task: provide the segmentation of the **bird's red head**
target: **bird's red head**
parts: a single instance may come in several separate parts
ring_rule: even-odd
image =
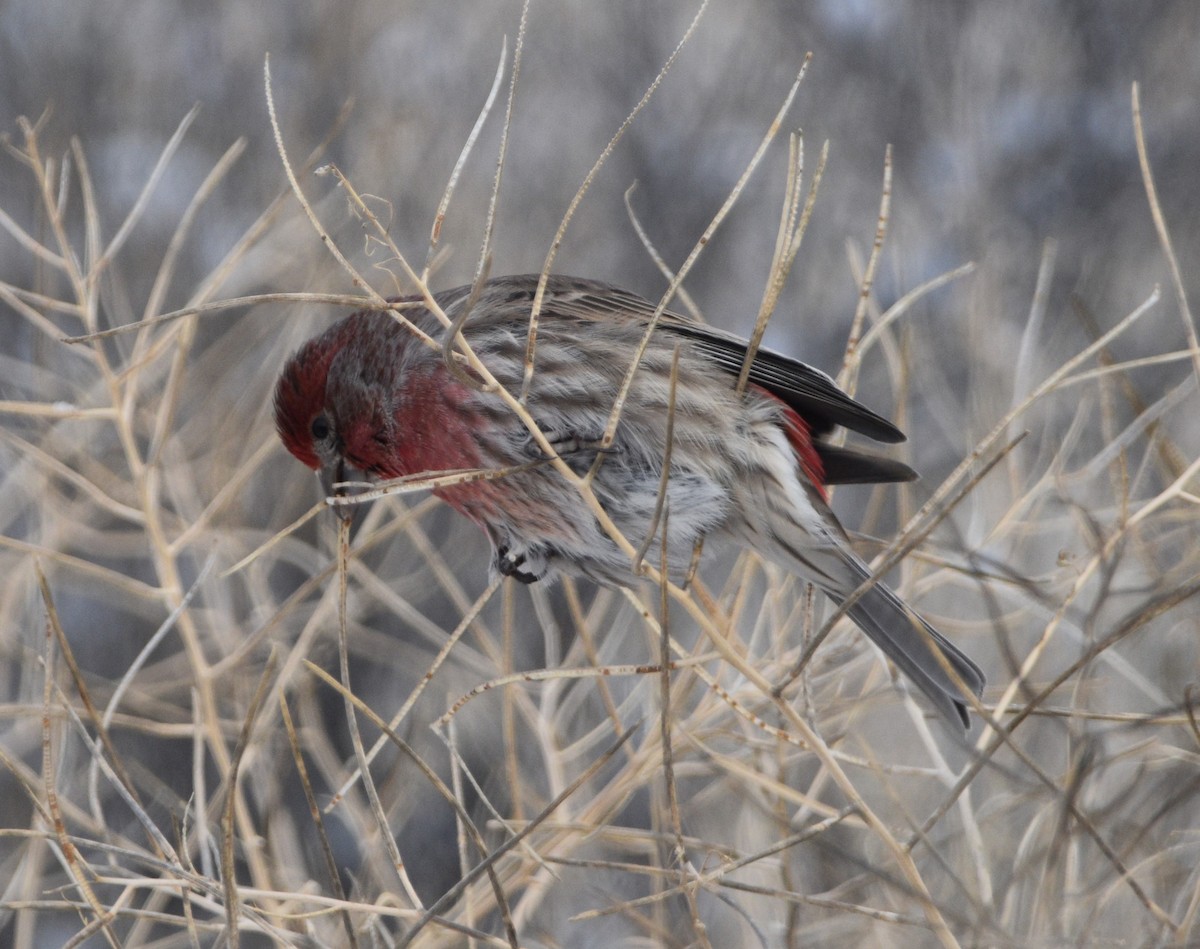
[[[289,360],[277,384],[274,403],[276,426],[284,445],[295,457],[320,474],[328,492],[337,493],[331,486],[358,475],[368,477],[393,477],[403,473],[398,455],[403,443],[398,436],[396,415],[409,335],[388,315],[363,310],[347,317],[307,343]]]
[[[307,342],[288,362],[277,384],[274,399],[274,411],[276,428],[284,445],[295,457],[314,470],[321,468],[322,462],[314,444],[320,433],[312,430],[325,411],[327,381],[331,363],[355,333],[352,320],[343,320],[321,335]]]

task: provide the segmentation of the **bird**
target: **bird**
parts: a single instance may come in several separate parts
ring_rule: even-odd
[[[615,400],[657,309],[647,299],[606,283],[561,275],[503,276],[432,294],[448,319],[464,318],[461,334],[496,381],[514,395],[527,383],[524,405],[554,452],[576,475],[591,472],[591,488],[609,518],[634,547],[645,542],[646,559],[675,579],[686,577],[697,545],[710,540],[744,547],[816,586],[840,606],[872,576],[829,506],[828,485],[909,481],[917,476],[908,465],[872,451],[833,444],[828,437],[839,427],[885,444],[906,440],[898,427],[843,392],[827,374],[787,355],[757,347],[742,392],[736,384],[748,351],[747,340],[671,310],[661,312],[635,371],[611,441],[604,438]],[[320,475],[328,495],[355,478],[380,481],[428,473],[470,470],[502,471],[501,477],[438,484],[432,492],[483,529],[492,545],[490,571],[528,584],[561,574],[590,579],[608,587],[631,587],[640,581],[632,557],[607,532],[508,403],[461,364],[452,367],[439,341],[447,331],[419,296],[389,300],[423,336],[377,308],[353,312],[307,342],[287,361],[274,392],[277,433],[289,452]],[[980,696],[986,680],[979,666],[877,579],[846,612],[951,723],[969,729],[967,692]],[[543,279],[531,375],[526,379],[530,316]]]

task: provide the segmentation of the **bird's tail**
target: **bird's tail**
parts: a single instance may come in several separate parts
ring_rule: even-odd
[[[982,692],[986,680],[979,667],[964,653],[909,607],[882,582],[876,582],[846,611],[852,620],[875,642],[903,673],[923,691],[943,715],[967,728],[970,724],[967,705],[962,692],[934,652],[939,649],[949,666],[966,687],[978,697]],[[841,558],[853,580],[849,589],[826,590],[840,604],[871,575],[864,563],[850,552]]]
[[[849,616],[908,678],[919,687],[947,719],[965,728],[969,727],[968,705],[963,692],[945,668],[938,652],[970,692],[980,696],[985,682],[984,674],[973,661],[909,607],[882,582],[876,581],[846,610]],[[808,542],[802,546],[786,544],[777,529],[768,548],[771,558],[786,568],[816,583],[839,606],[872,576],[868,567],[838,535],[827,535],[823,544],[812,544],[813,533],[806,533]]]

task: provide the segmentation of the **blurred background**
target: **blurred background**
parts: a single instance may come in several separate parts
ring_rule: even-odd
[[[274,443],[268,400],[286,354],[345,310],[287,303],[234,308],[149,335],[67,348],[54,337],[131,322],[198,302],[271,292],[357,293],[288,197],[247,246],[229,255],[288,187],[267,116],[262,67],[268,55],[281,132],[296,166],[316,150],[346,174],[414,266],[425,261],[438,202],[507,47],[509,72],[444,221],[435,290],[470,281],[478,258],[521,12],[518,2],[331,0],[6,0],[0,6],[0,224],[0,533],[8,779],[0,825],[46,830],[40,721],[46,613],[34,566],[45,569],[76,658],[100,705],[195,582],[194,630],[169,636],[134,677],[119,741],[150,814],[176,846],[202,786],[216,798],[272,641],[294,650],[271,683],[296,701],[324,804],[354,766],[340,700],[296,670],[301,655],[336,669],[331,526],[311,522],[233,581],[218,576],[318,500],[312,478]],[[1046,651],[1064,664],[1196,575],[1196,521],[1167,503],[1154,536],[1114,540],[1133,509],[1168,490],[1200,450],[1195,382],[1185,323],[1145,194],[1131,117],[1131,83],[1139,82],[1148,154],[1188,300],[1200,299],[1199,3],[713,0],[664,81],[602,168],[568,230],[554,269],[616,283],[656,300],[667,284],[629,222],[625,194],[666,264],[678,267],[733,187],[811,50],[814,57],[777,141],[685,285],[709,322],[748,333],[769,271],[784,188],[788,130],[802,129],[807,182],[827,141],[830,154],[810,227],[766,341],[836,373],[878,220],[886,147],[892,146],[892,205],[871,304],[875,315],[921,284],[969,261],[976,270],[917,301],[888,345],[866,356],[858,395],[910,432],[902,454],[925,478],[900,494],[840,489],[834,503],[849,528],[889,538],[1022,396],[1162,287],[1158,305],[1105,350],[1107,360],[1159,359],[1094,390],[1080,386],[1038,403],[1012,427],[1032,435],[940,530],[924,560],[902,578],[989,671],[994,701],[1045,632],[1063,619],[1075,632]],[[699,8],[689,1],[562,2],[531,5],[495,228],[493,274],[539,271],[563,214],[596,158],[669,58]],[[356,689],[387,716],[400,705],[487,582],[485,540],[434,505],[380,505],[360,531],[359,603],[352,621]],[[717,905],[676,905],[663,921],[567,923],[567,913],[642,893],[641,884],[560,873],[557,903],[527,909],[522,945],[582,945],[618,939],[690,944],[678,921],[705,918],[715,945],[831,940],[924,946],[932,936],[906,883],[860,879],[875,852],[847,835],[771,884],[896,910],[900,926],[781,898],[758,906],[757,926]],[[653,648],[632,605],[601,591],[518,591],[492,597],[481,615],[496,635],[529,624],[498,660],[483,644],[458,656],[403,730],[450,781],[446,750],[427,728],[459,694],[505,670],[595,660],[579,650],[581,615],[607,630],[601,662],[642,662]],[[979,871],[953,929],[960,939],[1022,945],[1024,938],[1087,944],[1100,924],[1159,934],[1195,918],[1193,859],[1182,853],[1149,896],[1128,894],[1112,861],[1095,878],[1062,877],[1063,892],[1102,894],[1069,919],[1051,920],[1055,889],[1029,867],[1001,881]],[[555,705],[477,716],[458,738],[484,783],[463,797],[483,822],[483,799],[525,818],[592,758],[558,757],[604,722],[610,700],[590,686],[557,738],[510,747],[522,723],[554,721]],[[1197,674],[1195,607],[1170,603],[1159,636],[1053,705],[1111,698],[1114,709],[1167,717],[1185,747],[1181,696]],[[0,943],[58,946],[83,928],[59,887],[81,872],[51,843],[2,847]],[[377,778],[402,855],[421,854],[411,882],[427,905],[461,875],[453,814],[394,752]],[[298,786],[288,777],[238,803],[269,857],[238,856],[242,881],[297,890],[325,877]],[[1096,808],[1154,802],[1155,824],[1130,835],[1160,855],[1196,798],[1196,780],[1164,768],[1149,785],[1105,769]],[[109,790],[87,792],[88,751],[64,736],[56,767],[75,830],[127,849],[138,828]],[[339,246],[382,294],[408,290],[330,176],[301,182]],[[1096,734],[1048,716],[1030,747],[1065,789],[1071,769],[1113,764],[1142,733]],[[393,881],[364,800],[331,831],[350,900],[378,901]],[[771,840],[778,814],[765,804],[726,822],[712,812],[738,794],[697,764],[690,835],[745,849]],[[1005,786],[1004,839],[956,852],[975,871],[1014,860],[1019,835],[1063,803],[1024,771]],[[136,206],[170,138],[195,105],[199,109],[115,257],[84,280],[30,242],[61,250],[46,200],[60,194],[67,240],[88,264]],[[657,828],[659,770],[654,762],[602,822]],[[338,944],[354,927],[337,921],[273,929],[246,918],[253,944]],[[931,752],[886,721],[890,684],[874,680],[880,720],[862,727],[899,760]],[[255,773],[292,773],[289,745],[271,706]],[[37,121],[40,157],[70,171],[40,191],[18,117]],[[181,929],[122,919],[114,939],[185,945]],[[239,140],[245,149],[172,243],[207,175]],[[854,654],[859,682],[871,660],[851,632],[821,681],[841,689],[836,658]],[[792,632],[804,625],[802,593],[782,582],[792,598],[769,614]],[[758,601],[782,581],[723,565]],[[617,687],[611,701],[655,704],[654,680]],[[813,763],[777,762],[782,784],[814,781]],[[215,881],[216,823],[192,858]],[[956,903],[955,872],[933,867],[935,898]],[[179,899],[137,894],[136,906],[179,917]],[[91,853],[113,875],[159,870]],[[1057,872],[1053,823],[1037,850]],[[529,801],[514,782],[514,762],[530,769]],[[376,939],[403,930],[395,920],[372,920]],[[738,720],[710,694],[704,715]],[[474,922],[493,936],[504,929],[482,910]],[[109,880],[98,891],[106,906],[122,889]],[[787,669],[797,635],[774,656]]]
[[[867,247],[874,232],[885,145],[895,147],[895,193],[889,248],[878,291],[883,302],[968,259],[980,262],[976,291],[995,319],[997,366],[1028,310],[1043,240],[1059,241],[1054,289],[1116,313],[1165,277],[1138,173],[1130,116],[1130,83],[1141,82],[1149,150],[1179,258],[1197,258],[1197,125],[1193,100],[1200,83],[1195,44],[1200,11],[1185,0],[1144,5],[1121,3],[756,2],[713,4],[670,75],[602,171],[560,254],[560,268],[656,293],[663,283],[628,225],[621,195],[635,181],[634,207],[668,262],[679,263],[729,191],[810,50],[815,59],[787,125],[804,131],[810,171],[826,139],[832,152],[815,216],[775,334],[801,336],[803,351],[833,353],[853,307],[855,283],[846,262],[845,241]],[[401,248],[421,261],[437,200],[492,81],[505,36],[511,53],[521,12],[517,3],[142,3],[9,0],[0,12],[0,128],[13,135],[15,117],[48,115],[43,146],[54,155],[77,135],[87,150],[106,222],[114,228],[143,186],[166,140],[193,104],[202,109],[130,249],[130,258],[161,245],[204,175],[235,138],[248,139],[237,170],[210,200],[185,251],[180,287],[209,269],[285,184],[266,119],[262,61],[270,54],[284,136],[297,161],[329,134],[344,103],[355,105],[326,154],[354,183],[391,206],[391,231]],[[697,9],[695,4],[671,2],[562,3],[532,5],[498,222],[494,273],[538,270],[562,213],[601,149],[662,66]],[[744,327],[751,321],[774,235],[786,149],[777,147],[688,284],[713,320]],[[494,117],[471,160],[447,227],[455,253],[438,275],[441,286],[465,282],[473,270],[500,124]],[[3,206],[14,216],[31,213],[29,189],[10,166],[0,183]],[[927,317],[948,337],[960,332],[954,306]],[[10,281],[27,262],[8,252],[2,263]],[[136,300],[136,266],[124,273]],[[308,190],[314,198],[332,189],[326,181]]]

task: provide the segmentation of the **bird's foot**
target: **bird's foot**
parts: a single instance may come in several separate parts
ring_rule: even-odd
[[[603,432],[582,432],[542,425],[542,431],[549,443],[555,455],[549,457],[531,436],[527,437],[525,445],[525,454],[548,461],[555,456],[563,459],[572,469],[581,474],[590,467],[597,455],[618,454],[621,449],[604,445]]]
[[[494,569],[503,576],[511,577],[525,584],[531,584],[542,579],[548,569],[543,556],[531,556],[531,552],[515,551],[507,546],[501,546],[496,548],[493,564]]]

